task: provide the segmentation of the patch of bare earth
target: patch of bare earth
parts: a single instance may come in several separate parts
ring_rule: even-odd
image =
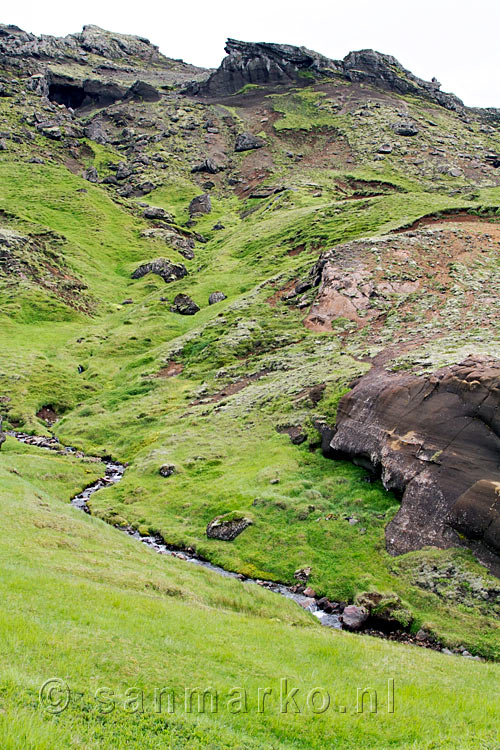
[[[264,369],[258,372],[227,385],[221,390],[214,394],[205,398],[195,400],[191,405],[199,405],[203,404],[216,403],[239,392],[250,385],[252,383],[269,374],[270,370]]]
[[[467,214],[447,218],[438,222],[428,220],[416,229],[369,241],[354,241],[327,253],[317,297],[303,324],[312,331],[331,331],[333,322],[341,320],[356,324],[350,330],[367,330],[367,342],[376,341],[386,326],[391,325],[399,341],[414,339],[422,343],[421,325],[432,323],[427,339],[449,332],[450,327],[458,331],[467,328],[471,319],[478,323],[491,321],[495,282],[491,279],[475,283],[473,278],[486,254],[500,246],[500,224],[475,219]],[[465,275],[459,271],[460,264],[468,270]],[[455,309],[450,315],[450,302]]]
[[[160,378],[168,378],[181,374],[184,368],[184,364],[173,361],[170,361],[166,366],[162,368],[156,373],[155,377]]]

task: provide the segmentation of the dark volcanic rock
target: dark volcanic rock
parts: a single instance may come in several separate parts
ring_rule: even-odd
[[[211,201],[210,196],[207,192],[194,198],[193,198],[189,205],[189,212],[191,216],[198,214],[207,214],[211,212]]]
[[[464,105],[460,99],[452,94],[445,93],[440,91],[440,84],[434,79],[430,82],[420,79],[407,70],[392,56],[383,54],[370,49],[350,52],[345,58],[342,63],[344,73],[347,79],[351,81],[367,82],[378,87],[387,89],[402,94],[414,94],[428,98],[451,110],[461,109]]]
[[[86,136],[90,139],[102,145],[106,144],[108,142],[108,138],[105,132],[102,121],[99,117],[98,117],[91,120],[85,128],[84,131]]]
[[[88,79],[80,80],[67,76],[49,72],[44,83],[40,82],[38,84],[50,100],[58,104],[62,104],[75,110],[92,107],[106,107],[121,99],[126,94],[126,89],[112,82],[98,79]]]
[[[155,87],[143,81],[138,80],[129,88],[125,95],[125,101],[131,100],[153,102],[159,101],[161,97],[159,93]]]
[[[171,464],[165,464],[160,467],[159,472],[159,473],[162,477],[167,478],[171,476],[175,473],[176,473],[176,469],[175,465]]]
[[[397,123],[393,124],[392,128],[396,134],[401,136],[410,137],[418,135],[419,130],[415,123],[408,121],[407,122]]]
[[[248,84],[261,85],[278,85],[295,84],[311,78],[320,78],[324,75],[339,74],[353,82],[362,82],[401,94],[411,94],[427,98],[451,110],[461,109],[464,105],[458,97],[441,91],[439,83],[434,79],[430,82],[420,79],[404,68],[394,57],[368,49],[350,52],[342,61],[332,60],[306,48],[283,44],[261,43],[251,43],[228,39],[225,50],[227,54],[219,68],[203,82],[195,81],[188,85],[186,93],[197,95],[216,97],[232,95]]]
[[[150,273],[158,275],[167,283],[175,281],[182,278],[187,275],[187,269],[181,264],[177,265],[164,258],[159,258],[141,265],[133,273],[131,278],[136,279],[141,278]]]
[[[332,456],[348,456],[355,462],[381,475],[384,486],[402,495],[401,509],[386,530],[387,549],[393,554],[400,554],[429,545],[444,548],[466,544],[493,569],[500,570],[500,463],[500,361],[472,356],[460,364],[442,369],[431,375],[419,376],[410,373],[392,374],[383,369],[374,369],[360,379],[351,392],[342,398],[339,404],[336,429],[329,434],[324,449]]]
[[[235,151],[240,152],[262,148],[265,144],[265,141],[261,138],[257,137],[250,133],[245,132],[238,135],[236,139],[235,146]]]
[[[171,220],[172,217],[166,212],[166,210],[160,207],[149,206],[144,209],[143,214],[143,218],[152,219],[156,220],[157,219],[167,219]]]
[[[252,521],[248,518],[232,514],[228,514],[224,516],[217,517],[208,524],[206,531],[207,537],[217,539],[224,541],[232,541],[245,530],[248,526],[252,525]]]
[[[364,607],[359,607],[355,605],[348,605],[344,610],[341,617],[344,628],[351,631],[357,631],[361,629],[368,618],[369,614],[367,609]]]
[[[305,71],[319,77],[324,73],[338,70],[336,63],[321,55],[306,48],[283,44],[263,43],[251,43],[228,39],[225,49],[227,54],[220,66],[203,84],[190,86],[190,92],[213,96],[224,96],[234,94],[247,84],[288,84],[300,81],[300,74]]]
[[[216,291],[216,292],[211,293],[209,297],[209,305],[212,305],[222,301],[226,299],[226,295],[220,291]]]
[[[220,171],[220,168],[213,159],[207,158],[202,162],[194,166],[191,170],[192,173],[204,173],[215,174]]]
[[[85,170],[85,171],[83,175],[84,179],[92,183],[97,183],[99,180],[99,176],[96,168],[92,166]]]
[[[200,309],[198,305],[187,295],[182,293],[175,296],[173,304],[170,309],[173,312],[183,315],[193,315],[197,313]]]

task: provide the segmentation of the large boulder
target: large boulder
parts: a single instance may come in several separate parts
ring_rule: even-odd
[[[203,162],[199,163],[192,167],[191,172],[194,173],[204,173],[215,174],[220,171],[220,168],[214,160],[210,158],[206,158]]]
[[[424,376],[410,373],[392,373],[376,367],[362,377],[339,403],[336,428],[320,427],[325,437],[324,450],[332,457],[347,457],[382,477],[383,485],[402,497],[401,509],[386,528],[386,543],[390,553],[399,554],[431,545],[443,548],[466,545],[498,575],[500,568],[500,360],[471,356],[461,363]]]
[[[187,295],[182,293],[177,295],[174,299],[173,305],[170,308],[171,312],[177,313],[183,315],[193,315],[197,313],[200,309],[198,305]]]
[[[369,612],[364,606],[349,605],[344,608],[341,618],[344,628],[351,631],[357,631],[361,629],[369,617]]]
[[[257,137],[250,133],[245,132],[238,135],[236,139],[235,146],[235,152],[241,152],[251,150],[259,149],[265,145],[265,141],[261,138]]]
[[[131,100],[153,102],[159,101],[161,97],[157,89],[153,86],[143,81],[138,80],[126,91],[125,100]]]
[[[172,221],[172,217],[164,208],[160,207],[150,206],[146,206],[143,211],[143,218],[155,220],[161,220]]]
[[[141,265],[132,273],[132,278],[135,279],[141,278],[150,273],[158,275],[167,283],[173,282],[187,276],[187,269],[181,264],[176,265],[167,259],[163,258],[159,258]]]
[[[232,541],[244,531],[248,526],[252,525],[252,520],[239,513],[230,513],[225,515],[219,516],[212,520],[207,526],[206,533],[208,538],[218,539],[224,541]]]
[[[212,209],[210,195],[207,193],[200,195],[193,198],[189,205],[189,214],[192,216],[199,214],[206,214],[210,213]]]
[[[222,301],[226,299],[226,295],[222,292],[221,291],[217,291],[212,293],[209,295],[209,305],[212,305]]]

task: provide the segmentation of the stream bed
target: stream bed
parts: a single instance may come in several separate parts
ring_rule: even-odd
[[[243,584],[259,585],[275,593],[295,602],[304,609],[312,613],[324,626],[336,629],[342,629],[342,622],[337,614],[328,614],[318,607],[315,599],[296,592],[283,584],[256,579],[251,579],[213,564],[186,550],[180,550],[167,544],[161,537],[153,536],[143,536],[137,531],[131,527],[115,527],[160,554],[174,557],[207,569],[224,577],[237,579]],[[48,450],[54,451],[62,455],[73,455],[78,458],[89,459],[102,464],[105,469],[104,475],[71,499],[71,506],[90,514],[88,501],[94,493],[119,482],[123,477],[126,469],[126,465],[111,460],[88,456],[74,448],[62,445],[55,437],[48,437],[35,436],[11,430],[8,434],[23,443]]]

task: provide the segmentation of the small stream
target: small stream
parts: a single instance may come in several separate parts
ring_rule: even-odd
[[[203,559],[188,551],[181,551],[169,545],[160,537],[152,536],[144,537],[131,527],[127,527],[120,530],[160,554],[167,555],[177,558],[212,571],[223,577],[236,579],[245,584],[259,585],[271,591],[295,602],[304,609],[312,613],[324,626],[336,629],[342,629],[342,622],[336,614],[328,614],[319,608],[315,599],[296,592],[283,584],[248,578],[240,574],[226,570]],[[57,452],[62,455],[73,455],[79,458],[86,458],[104,465],[105,469],[104,476],[100,478],[71,499],[71,505],[89,514],[88,500],[96,492],[119,482],[123,477],[126,469],[126,465],[110,460],[86,455],[74,448],[62,445],[54,436],[50,438],[30,435],[15,431],[11,431],[7,433],[22,443]]]

